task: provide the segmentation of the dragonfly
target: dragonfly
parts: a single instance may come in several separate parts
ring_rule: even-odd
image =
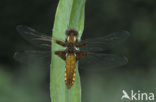
[[[121,66],[127,64],[128,60],[125,56],[104,53],[104,51],[111,50],[114,46],[119,44],[126,40],[130,34],[126,31],[122,31],[113,33],[105,36],[95,37],[97,38],[82,39],[82,41],[78,41],[77,36],[78,38],[78,31],[77,31],[73,29],[67,29],[65,35],[66,33],[66,37],[65,42],[60,40],[55,40],[55,44],[56,43],[64,47],[66,47],[65,50],[59,51],[55,51],[55,54],[59,56],[61,58],[66,62],[65,69],[65,83],[67,87],[67,88],[71,88],[74,83],[75,79],[76,69],[76,62],[79,61],[80,69],[89,70],[94,70],[98,71],[110,68],[116,68]],[[32,44],[40,48],[42,50],[35,50],[17,51],[14,55],[14,57],[17,61],[24,62],[24,56],[33,55],[37,55],[46,59],[49,65],[50,65],[51,49],[51,43],[52,37],[47,34],[43,33],[42,33],[28,26],[22,25],[18,25],[16,29],[22,37]],[[96,68],[88,67],[89,66],[96,66]]]
[[[82,58],[88,55],[88,53],[87,52],[83,52],[78,49],[78,47],[86,46],[85,45],[89,42],[85,41],[78,42],[78,31],[77,31],[74,29],[67,29],[66,32],[66,38],[65,42],[64,42],[60,40],[55,40],[55,44],[56,43],[64,47],[66,47],[66,49],[61,51],[55,51],[55,54],[59,56],[61,58],[66,62],[65,67],[65,81],[67,88],[71,88],[74,83],[76,74],[76,62]]]

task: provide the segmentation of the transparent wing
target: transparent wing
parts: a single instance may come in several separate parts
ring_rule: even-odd
[[[90,53],[89,52],[88,56],[87,56],[83,58],[79,61],[79,66],[80,64],[79,68],[85,70],[102,71],[106,69],[112,68],[116,68],[126,64],[128,61],[126,57],[117,55],[110,54]],[[35,58],[36,59],[38,60],[36,61],[40,61],[44,62],[45,65],[50,65],[51,58],[51,54],[50,51],[38,51],[31,50],[27,51],[19,51],[14,54],[14,59],[19,62],[24,64],[24,63],[28,62],[28,61],[33,63]]]
[[[38,61],[42,61],[41,60],[46,62],[46,64],[50,64],[50,61],[51,55],[50,51],[40,51],[32,50],[28,50],[26,51],[19,51],[15,52],[14,56],[13,56],[15,60],[21,63],[26,63],[24,62],[32,61],[33,63],[34,59],[37,59]]]
[[[27,41],[36,46],[41,48],[50,49],[51,45],[51,37],[46,34],[42,33],[41,33],[37,31],[36,30],[24,25],[18,25],[16,28],[20,35],[26,39]]]
[[[91,70],[89,69],[97,70],[101,70],[109,68],[113,68],[121,66],[127,63],[128,62],[127,58],[126,58],[122,56],[109,54],[95,53],[88,53],[90,54],[86,57],[80,60],[80,69],[86,69]],[[96,52],[101,51],[108,50],[115,45],[124,41],[129,35],[129,33],[125,31],[121,31],[123,32],[119,32],[108,35],[104,37],[100,37],[92,39],[85,39],[88,41],[89,45],[82,48],[79,49],[81,50],[89,52]],[[19,25],[21,26],[17,26],[17,31],[27,40],[31,43],[40,47],[42,47],[50,49],[51,41],[51,37],[46,35],[47,34],[40,33],[33,29],[27,26],[25,26]],[[31,60],[29,56],[37,57],[39,59],[47,60],[46,61],[49,65],[50,63],[50,59],[51,55],[50,54],[50,50],[46,51],[24,51],[16,52],[14,56],[14,57],[17,61],[24,62],[29,59]],[[88,66],[92,66],[93,67],[88,67]]]
[[[109,50],[114,46],[120,43],[121,43],[127,39],[129,35],[129,32],[125,31],[119,31],[121,32],[116,32],[108,35],[106,36],[99,37],[91,39],[87,39],[84,41],[88,41],[88,45],[85,46],[80,48],[80,50],[84,51],[95,52],[100,52],[105,50]]]
[[[79,64],[80,64],[79,68],[82,69],[88,70],[92,70],[99,71],[111,68],[114,68],[127,64],[128,60],[126,57],[118,55],[110,54],[90,53],[89,52],[88,56],[85,57],[81,59]]]

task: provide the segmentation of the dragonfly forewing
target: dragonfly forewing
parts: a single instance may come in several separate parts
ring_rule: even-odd
[[[89,39],[84,40],[87,41],[88,41],[88,45],[80,48],[80,50],[84,51],[95,52],[101,52],[107,50],[111,50],[112,48],[113,47],[121,43],[126,40],[129,36],[130,35],[129,32],[125,31],[119,31],[121,32],[116,32],[105,36]]]
[[[44,33],[41,33],[30,27],[23,25],[18,25],[16,28],[20,35],[26,40],[32,44],[40,48],[49,49],[50,49],[51,45],[51,37]]]

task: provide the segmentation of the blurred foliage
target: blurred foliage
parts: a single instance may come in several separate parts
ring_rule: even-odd
[[[0,69],[1,67],[0,74],[0,101],[3,102],[48,102],[49,98],[50,100],[49,93],[49,85],[46,85],[46,81],[45,80],[47,76],[45,72],[46,72],[42,65],[37,63],[39,62],[38,61],[34,61],[33,65],[31,62],[27,63],[25,66],[19,67],[23,69],[19,71],[16,71],[16,74],[14,73],[4,71],[4,70],[1,65]],[[29,58],[31,58],[30,56]]]
[[[125,43],[121,45],[116,47],[112,52],[121,54],[127,56],[130,62],[125,66],[119,68],[107,70],[103,72],[90,72],[80,71],[81,76],[82,92],[82,102],[121,102],[120,97],[121,99],[122,91],[123,89],[128,90],[134,89],[132,90],[151,91],[155,91],[156,77],[155,70],[156,64],[156,46],[155,48],[156,40],[156,11],[155,0],[96,0],[96,2],[93,0],[87,0],[86,5],[86,13],[84,37],[94,37],[108,34],[109,33],[122,30],[126,30],[131,32],[131,36]],[[0,10],[1,14],[0,19],[1,26],[0,35],[0,102],[49,102],[49,94],[48,90],[49,83],[47,77],[49,77],[48,67],[39,66],[38,64],[32,65],[35,62],[27,64],[28,68],[24,65],[19,65],[12,57],[15,51],[21,49],[36,49],[28,43],[19,36],[15,29],[16,25],[21,24],[29,25],[43,32],[50,33],[53,25],[53,21],[58,1],[54,0],[13,0],[6,0],[0,2]]]

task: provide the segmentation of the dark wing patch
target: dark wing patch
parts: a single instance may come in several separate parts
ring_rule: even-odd
[[[106,51],[104,50],[109,50],[114,46],[120,43],[121,43],[127,39],[130,34],[128,33],[130,32],[124,31],[119,31],[121,32],[116,32],[108,35],[106,36],[99,37],[91,39],[88,39],[84,40],[88,42],[89,43],[85,46],[80,48],[81,51],[97,52]]]
[[[104,54],[96,53],[98,54],[94,53],[89,53],[88,56],[87,56],[80,60],[80,64],[79,68],[82,69],[92,70],[97,71],[105,70],[106,69],[119,67],[123,65],[127,64],[128,60],[126,57],[118,55],[110,54]]]
[[[56,56],[57,55],[64,60],[66,60],[66,52],[64,51],[55,51]]]
[[[50,49],[51,47],[51,36],[46,35],[48,34],[41,33],[37,31],[36,30],[24,25],[18,25],[16,28],[20,35],[26,39],[27,41],[36,46],[41,48]]]

